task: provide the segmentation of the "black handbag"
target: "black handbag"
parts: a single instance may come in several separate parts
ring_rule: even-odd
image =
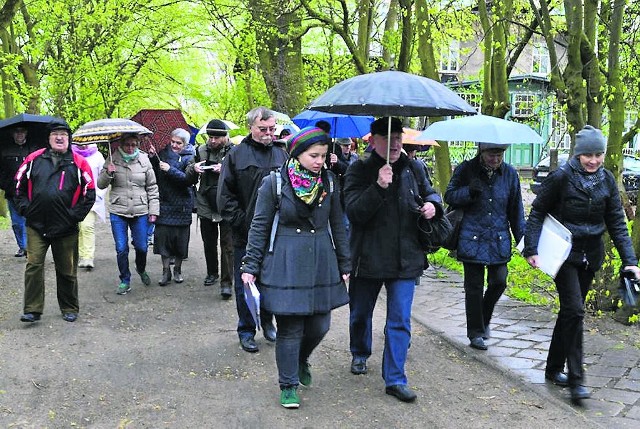
[[[453,232],[453,227],[446,215],[444,215],[437,218],[427,219],[422,217],[418,219],[418,237],[423,250],[428,253],[434,253],[441,247],[450,240]]]
[[[443,242],[442,247],[449,250],[457,250],[459,236],[461,224],[464,216],[464,211],[460,208],[454,209],[448,208],[445,214],[446,217],[449,221],[452,226],[452,230],[447,240]]]
[[[629,271],[621,271],[620,276],[620,285],[618,291],[622,300],[624,304],[634,307],[638,304],[638,298],[640,294],[640,288],[639,281],[635,277],[633,272]]]

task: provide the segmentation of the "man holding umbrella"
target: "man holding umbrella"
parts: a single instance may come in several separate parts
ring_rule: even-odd
[[[4,190],[10,214],[13,230],[18,247],[15,257],[26,257],[27,237],[25,222],[25,218],[19,214],[14,200],[16,183],[14,178],[18,169],[28,154],[37,148],[30,144],[27,139],[28,133],[27,128],[18,124],[11,128],[10,132],[13,142],[0,146],[0,188]]]
[[[15,202],[19,212],[26,218],[28,240],[27,244],[28,258],[25,273],[24,313],[19,320],[26,322],[34,322],[40,319],[44,309],[45,288],[44,279],[44,268],[47,249],[51,247],[56,271],[58,303],[64,320],[68,322],[75,322],[79,311],[78,288],[77,276],[79,224],[90,211],[95,201],[95,184],[89,164],[83,157],[72,152],[69,143],[72,132],[65,121],[49,123],[49,147],[35,151],[28,156],[20,167],[16,175],[17,184]]]
[[[350,304],[350,349],[352,354],[351,373],[364,375],[367,371],[367,358],[371,355],[372,343],[372,316],[379,292],[384,283],[387,293],[387,313],[382,371],[387,393],[405,402],[413,402],[417,396],[408,386],[404,367],[411,337],[410,317],[416,278],[422,274],[424,262],[424,253],[418,240],[418,221],[420,217],[430,219],[443,214],[440,198],[429,185],[421,169],[413,167],[410,160],[402,151],[402,122],[397,118],[385,117],[372,122],[370,144],[374,148],[371,156],[365,160],[359,160],[350,166],[346,173],[344,195],[346,212],[351,223],[351,234],[350,239],[353,269],[349,286]],[[420,188],[424,190],[421,196],[411,191]]]

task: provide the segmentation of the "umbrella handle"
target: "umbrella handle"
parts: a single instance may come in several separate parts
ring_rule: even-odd
[[[386,162],[388,166],[390,163],[389,159],[390,157],[390,153],[391,135],[391,116],[389,116],[388,119],[388,123],[387,144]]]

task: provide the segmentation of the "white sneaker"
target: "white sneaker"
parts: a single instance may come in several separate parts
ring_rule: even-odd
[[[94,267],[94,260],[92,259],[80,259],[78,264],[78,268],[82,268],[93,269]]]

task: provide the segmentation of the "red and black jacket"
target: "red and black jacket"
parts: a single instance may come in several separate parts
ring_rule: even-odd
[[[36,150],[28,156],[18,170],[15,177],[16,183],[16,195],[15,200],[20,214],[26,218],[26,224],[45,237],[52,238],[64,236],[78,231],[78,223],[84,219],[91,209],[95,200],[95,183],[90,166],[85,159],[69,150],[54,164],[50,148]]]

